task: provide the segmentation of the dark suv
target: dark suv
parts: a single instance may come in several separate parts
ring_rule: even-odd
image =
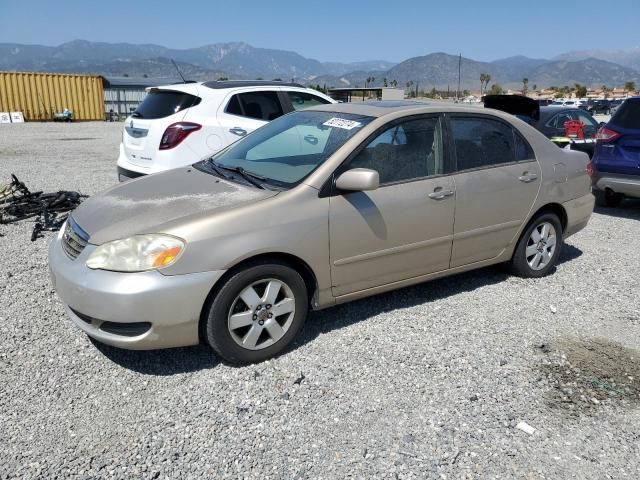
[[[597,142],[591,165],[593,192],[599,205],[618,206],[625,197],[640,198],[640,97],[631,97],[620,106],[608,123],[601,127],[596,136]]]
[[[592,115],[599,114],[609,114],[611,107],[611,102],[608,100],[594,100],[587,105],[587,109]]]

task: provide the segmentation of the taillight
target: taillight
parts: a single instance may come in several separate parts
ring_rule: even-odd
[[[168,126],[162,136],[159,148],[160,150],[164,150],[173,148],[180,144],[188,135],[202,128],[202,125],[191,122],[178,122]]]
[[[599,143],[604,143],[613,141],[620,137],[619,133],[603,125],[598,131],[596,135],[596,141]]]
[[[593,165],[591,161],[589,161],[586,167],[586,173],[587,173],[589,177],[593,177],[594,173],[594,170]]]

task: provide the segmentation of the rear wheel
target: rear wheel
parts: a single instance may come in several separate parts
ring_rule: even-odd
[[[222,358],[231,363],[238,364],[245,364],[263,361],[280,353],[293,339],[304,323],[307,315],[309,301],[305,282],[298,272],[286,265],[274,263],[265,263],[249,267],[231,276],[218,292],[209,307],[206,328],[207,341]]]
[[[534,218],[522,234],[519,240],[509,265],[511,272],[515,275],[522,277],[538,278],[549,274],[555,265],[559,256],[562,244],[562,228],[559,218],[554,213],[545,213]]]
[[[598,190],[594,190],[593,193],[595,197],[597,205],[607,207],[617,207],[621,204],[624,199],[624,194],[616,193],[609,189],[608,189],[604,191]]]

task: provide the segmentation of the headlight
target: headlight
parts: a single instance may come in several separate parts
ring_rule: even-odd
[[[183,251],[185,245],[184,241],[176,237],[158,234],[135,235],[125,239],[109,242],[97,247],[87,260],[86,264],[89,268],[123,272],[136,272],[164,268],[175,262]]]

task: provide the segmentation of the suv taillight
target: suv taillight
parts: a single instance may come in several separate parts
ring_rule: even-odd
[[[161,150],[165,150],[173,148],[180,144],[188,135],[202,128],[202,125],[191,122],[178,122],[168,126],[162,136],[159,148]]]
[[[594,170],[592,161],[589,161],[586,167],[586,172],[588,175],[588,176],[593,178],[594,174]]]
[[[619,133],[603,125],[598,131],[596,135],[596,141],[599,143],[604,143],[613,141],[620,137]]]

